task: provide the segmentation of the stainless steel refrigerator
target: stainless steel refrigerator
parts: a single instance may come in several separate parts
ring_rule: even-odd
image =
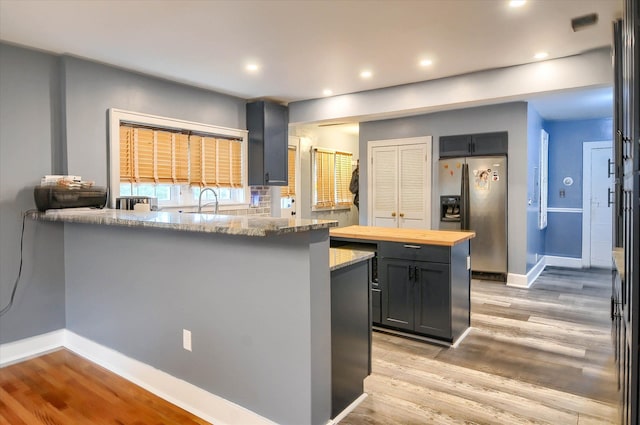
[[[504,155],[490,157],[464,157],[443,159],[439,161],[440,230],[474,230],[477,236],[471,240],[471,266],[473,274],[506,281],[507,268],[507,159]]]

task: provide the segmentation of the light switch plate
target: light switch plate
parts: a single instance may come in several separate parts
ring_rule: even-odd
[[[191,331],[184,329],[183,330],[183,347],[185,350],[192,351],[192,340]]]

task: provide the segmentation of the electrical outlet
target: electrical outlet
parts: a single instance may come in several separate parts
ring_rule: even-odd
[[[184,329],[183,330],[183,347],[185,350],[192,351],[192,338],[191,331]]]

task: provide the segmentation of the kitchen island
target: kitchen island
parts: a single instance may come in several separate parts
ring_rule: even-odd
[[[105,210],[84,211],[66,210],[30,214],[31,219],[64,223],[66,302],[66,329],[74,334],[149,366],[236,405],[237,411],[249,410],[253,415],[250,420],[218,412],[203,412],[206,419],[219,423],[328,424],[331,414],[331,316],[329,228],[337,224],[333,221],[226,216],[206,214]],[[181,394],[169,394],[167,398],[186,408],[198,402],[196,397],[180,402]],[[194,410],[200,415],[208,406],[202,401]],[[191,341],[183,339],[186,330],[190,332]]]
[[[332,418],[337,418],[341,414],[346,414],[350,405],[363,397],[363,381],[371,372],[371,324],[369,260],[375,255],[371,251],[331,248],[330,253],[331,287],[331,323],[332,379]]]
[[[387,228],[371,226],[350,226],[330,229],[331,247],[367,248],[375,250],[376,256],[373,261],[372,274],[373,287],[371,291],[372,305],[372,320],[376,329],[414,337],[441,344],[455,345],[461,341],[470,327],[470,240],[475,236],[475,232]]]

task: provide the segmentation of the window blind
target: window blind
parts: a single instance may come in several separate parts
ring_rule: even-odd
[[[135,183],[181,183],[204,187],[212,185],[227,188],[242,188],[242,168],[243,162],[241,141],[210,136],[188,134],[183,132],[126,125],[120,125],[120,181]]]
[[[352,202],[349,187],[351,172],[352,154],[344,152],[336,152],[316,148],[314,151],[314,176],[315,180],[314,193],[314,207],[319,208],[326,208],[350,206]]]
[[[133,140],[133,128],[126,126],[121,126],[120,129],[120,181],[130,183],[134,182],[133,163],[134,163]]]
[[[347,206],[351,204],[352,198],[349,188],[352,171],[352,156],[350,153],[336,152],[335,157],[335,170],[336,192],[336,204],[339,206]]]
[[[296,156],[297,151],[295,146],[289,146],[288,151],[288,186],[281,189],[281,197],[291,197],[295,196],[295,185],[296,183],[295,179],[296,173]]]

